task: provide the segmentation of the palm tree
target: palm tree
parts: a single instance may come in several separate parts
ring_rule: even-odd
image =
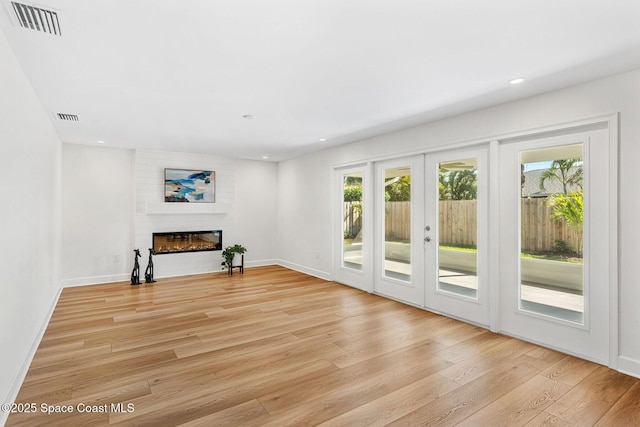
[[[441,172],[439,175],[439,186],[440,200],[473,200],[477,198],[477,180],[476,169],[472,170],[455,170],[447,172]]]
[[[577,186],[582,190],[583,177],[582,158],[572,158],[566,159],[554,160],[548,169],[542,172],[540,179],[540,190],[546,190],[544,186],[545,181],[550,180],[558,180],[562,185],[564,194],[568,194],[568,186],[572,185]]]
[[[362,186],[362,176],[346,175],[343,178],[345,187],[346,186],[351,186],[349,187],[358,186]]]
[[[582,240],[583,230],[584,208],[583,191],[578,191],[563,195],[560,194],[551,196],[549,199],[548,206],[552,208],[551,218],[558,220],[565,220],[567,224],[575,230],[578,238],[577,247],[578,253],[582,253]]]
[[[387,181],[385,184],[386,189],[385,196],[386,201],[411,201],[411,178],[410,174],[405,176],[397,177]]]

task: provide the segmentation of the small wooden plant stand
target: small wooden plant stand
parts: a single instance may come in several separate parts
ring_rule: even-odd
[[[228,275],[233,275],[233,269],[237,268],[242,275],[244,272],[244,254],[242,254],[240,258],[241,261],[239,265],[232,265],[228,266]]]

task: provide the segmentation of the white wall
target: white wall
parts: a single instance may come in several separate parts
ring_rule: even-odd
[[[281,264],[312,275],[327,279],[331,279],[331,252],[330,217],[331,207],[330,198],[331,162],[332,158],[330,152],[325,151],[278,164],[278,242]]]
[[[245,257],[245,265],[250,266],[274,264],[278,256],[277,243],[277,177],[278,171],[276,163],[256,161],[235,160],[235,201],[234,205],[235,221],[235,240],[226,239],[225,246],[230,244],[239,243],[248,248]]]
[[[62,195],[62,262],[61,273],[63,286],[82,285],[127,280],[133,267],[132,256],[135,182],[133,171],[135,152],[130,150],[69,144],[63,144]]]
[[[227,159],[222,157],[189,154],[131,150],[68,144],[63,144],[62,196],[63,200],[62,286],[69,286],[129,280],[133,264],[133,248],[141,249],[141,268],[145,268],[151,240],[151,233],[155,231],[177,231],[223,229],[223,245],[239,243],[248,248],[245,258],[246,267],[277,263],[276,233],[277,163]],[[216,202],[228,206],[223,214],[146,214],[146,203],[164,203],[164,167],[195,169],[202,168],[216,171]],[[211,252],[160,255],[154,256],[155,278],[221,271],[221,251]]]
[[[332,165],[406,153],[460,142],[484,139],[488,141],[501,134],[541,127],[619,112],[620,116],[620,349],[619,368],[640,377],[640,311],[637,307],[640,300],[640,267],[638,245],[640,238],[640,198],[637,189],[637,170],[640,159],[640,70],[630,72],[534,97],[489,108],[318,152],[283,162],[279,165],[278,238],[282,259],[290,266],[301,266],[303,271],[331,272],[331,240],[328,234],[331,222],[330,207],[331,203],[329,171]]]
[[[2,32],[0,32],[0,124],[0,180],[3,184],[0,205],[0,271],[2,275],[0,306],[0,402],[13,402],[59,293],[60,230],[60,178],[61,144],[53,128],[47,112],[42,107],[21,69]],[[0,426],[8,415],[0,411]]]

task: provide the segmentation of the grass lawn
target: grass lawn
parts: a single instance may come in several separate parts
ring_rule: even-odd
[[[583,262],[582,257],[578,256],[574,253],[564,254],[565,253],[543,252],[539,252],[525,251],[521,253],[521,258],[526,258],[547,260],[582,264]],[[474,246],[464,246],[444,245],[440,245],[439,248],[443,249],[456,250],[468,252],[477,252],[477,248]],[[353,239],[344,239],[344,245],[350,245],[353,243]],[[395,243],[409,244],[409,241],[399,241]]]
[[[583,258],[574,253],[566,254],[562,253],[544,252],[525,251],[521,252],[521,258],[527,258],[548,260],[583,264]],[[477,248],[474,246],[463,246],[443,245],[438,246],[442,249],[459,250],[469,252],[477,252]]]

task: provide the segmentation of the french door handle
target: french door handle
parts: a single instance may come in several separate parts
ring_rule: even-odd
[[[431,237],[429,236],[425,236],[424,240],[425,242],[429,242],[431,241]],[[431,228],[428,224],[426,227],[425,225],[425,231],[427,231],[427,232],[431,230]]]

